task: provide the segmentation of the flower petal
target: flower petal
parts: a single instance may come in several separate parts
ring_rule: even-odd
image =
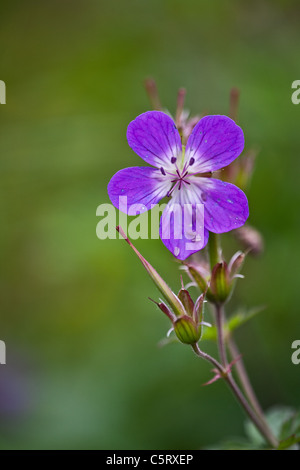
[[[172,185],[171,181],[158,170],[150,167],[131,167],[119,171],[113,176],[108,185],[108,194],[113,205],[121,211],[131,215],[136,215],[131,212],[129,207],[135,204],[140,204],[139,212],[141,213],[151,209],[151,206],[156,204],[164,197],[170,189]]]
[[[176,258],[183,260],[194,253],[200,250],[207,244],[208,238],[208,232],[204,226],[204,209],[202,204],[200,198],[193,198],[193,194],[183,189],[177,190],[165,209],[162,215],[160,223],[160,237],[165,246],[169,249]]]
[[[193,177],[193,186],[196,185],[201,191],[201,197],[204,204],[205,212],[204,217],[205,227],[210,231],[216,233],[223,233],[243,226],[249,215],[249,210],[247,198],[243,191],[234,185],[217,179],[211,178]]]
[[[244,147],[244,137],[242,129],[236,125],[234,121],[227,116],[217,115],[211,115],[202,118],[195,127],[188,140],[185,153],[187,162],[193,157],[195,161],[192,168],[194,173],[203,173],[217,170],[227,166],[240,155]]]
[[[171,159],[180,155],[182,150],[181,139],[179,133],[173,120],[165,113],[158,111],[150,111],[140,115],[133,121],[129,125],[127,131],[127,138],[129,146],[144,160],[151,165],[158,167],[162,167],[166,168],[171,167]]]

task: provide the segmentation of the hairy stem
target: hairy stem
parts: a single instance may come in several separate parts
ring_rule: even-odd
[[[251,407],[247,401],[236,383],[233,378],[230,372],[226,371],[222,365],[217,361],[209,355],[200,350],[198,344],[194,344],[192,347],[197,356],[206,360],[213,364],[218,370],[234,394],[236,398],[250,419],[264,437],[267,442],[274,448],[278,447],[278,442],[269,429],[261,420],[254,411]]]
[[[208,245],[209,256],[211,271],[212,271],[214,266],[221,261],[221,259],[219,235],[211,232],[210,231]]]
[[[202,351],[197,343],[196,343],[192,345],[192,347],[197,356],[198,356],[204,359],[214,365],[214,368],[215,366],[222,375],[223,373],[224,375],[225,371],[223,367],[218,361],[208,354]]]
[[[236,344],[232,335],[230,335],[227,342],[230,353],[233,360],[239,358],[239,359],[236,363],[236,371],[241,385],[243,389],[245,394],[256,413],[264,419],[263,415],[263,411],[261,407],[251,384],[243,361],[241,357],[241,354]]]
[[[229,374],[226,379],[225,379],[238,400],[241,405],[244,409],[250,419],[264,437],[267,442],[274,448],[278,447],[279,443],[264,420],[261,420],[260,418],[254,411],[247,401],[234,380],[231,374]]]
[[[249,400],[248,402],[237,385],[233,378],[230,370],[228,370],[228,363],[226,351],[226,345],[224,335],[224,323],[225,313],[224,306],[219,304],[215,306],[216,312],[216,325],[218,337],[218,346],[221,365],[227,372],[226,376],[224,377],[230,387],[238,400],[245,410],[249,417],[272,447],[277,447],[278,443],[276,439],[273,435],[266,421],[263,413],[258,403],[243,365],[237,361],[237,368],[240,380],[243,385],[244,390]],[[238,354],[234,354],[234,360],[240,355]],[[255,407],[252,402],[254,396]],[[243,372],[241,377],[239,372]],[[249,397],[250,393],[251,400]],[[238,352],[238,350],[234,352]],[[246,392],[245,390],[246,385]]]
[[[218,337],[218,343],[219,355],[222,365],[226,368],[228,364],[226,350],[226,346],[224,336],[224,318],[225,314],[223,305],[217,305],[215,306],[216,314],[216,325]]]

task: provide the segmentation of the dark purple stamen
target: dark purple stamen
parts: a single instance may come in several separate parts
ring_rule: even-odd
[[[176,157],[172,157],[171,159],[171,163],[174,164],[176,162],[177,158]]]
[[[164,169],[163,168],[162,166],[160,169],[160,170],[163,176],[164,175],[165,177],[166,174]]]
[[[195,161],[194,157],[192,157],[189,162],[189,165],[192,166],[193,165]]]

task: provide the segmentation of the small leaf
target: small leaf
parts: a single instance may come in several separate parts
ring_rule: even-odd
[[[281,429],[280,438],[281,440],[285,440],[289,438],[291,435],[295,435],[296,437],[300,437],[300,412],[295,412],[291,417],[284,422]]]
[[[280,439],[282,427],[284,423],[294,415],[294,411],[288,407],[282,406],[280,407],[274,407],[269,410],[265,415],[266,420],[274,435],[278,439]],[[264,438],[260,434],[252,422],[248,421],[245,424],[245,430],[247,435],[251,441],[259,445],[265,444]]]
[[[232,315],[226,323],[225,322],[224,329],[228,333],[232,332],[254,317],[260,312],[264,310],[264,306],[259,306],[261,307],[256,307],[247,311],[239,311]],[[217,341],[217,332],[215,326],[205,329],[202,336],[202,340]]]
[[[259,447],[243,438],[234,438],[234,439],[221,442],[218,444],[213,445],[208,447],[205,447],[205,449],[210,450],[259,450]]]
[[[285,440],[281,441],[277,449],[280,450],[284,450],[289,449],[293,446],[294,450],[298,450],[298,446],[294,446],[299,443],[300,443],[300,435],[299,437],[295,436],[291,436]]]
[[[259,306],[251,309],[247,311],[239,311],[231,316],[227,322],[226,323],[225,327],[227,331],[232,332],[245,323],[256,316],[259,313],[263,311],[265,307],[263,306]]]
[[[211,326],[211,327],[203,329],[203,331],[202,335],[201,340],[217,341],[217,331],[215,326]]]

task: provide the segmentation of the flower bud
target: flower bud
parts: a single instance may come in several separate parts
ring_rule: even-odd
[[[201,330],[200,325],[197,325],[191,317],[186,315],[177,319],[173,324],[175,333],[180,341],[185,344],[194,344],[198,342],[200,338],[201,334]]]
[[[247,224],[233,231],[236,238],[240,243],[243,247],[246,250],[252,255],[256,256],[261,254],[264,249],[264,243],[263,238],[259,231],[251,226]]]
[[[231,291],[231,282],[229,274],[228,267],[226,262],[222,262],[216,264],[213,269],[211,277],[210,286],[207,292],[207,297],[211,302],[216,303],[224,303],[227,299]]]
[[[257,151],[253,149],[250,149],[240,158],[238,164],[234,182],[237,186],[244,190],[246,190],[250,183],[254,169],[254,166],[257,154]]]

